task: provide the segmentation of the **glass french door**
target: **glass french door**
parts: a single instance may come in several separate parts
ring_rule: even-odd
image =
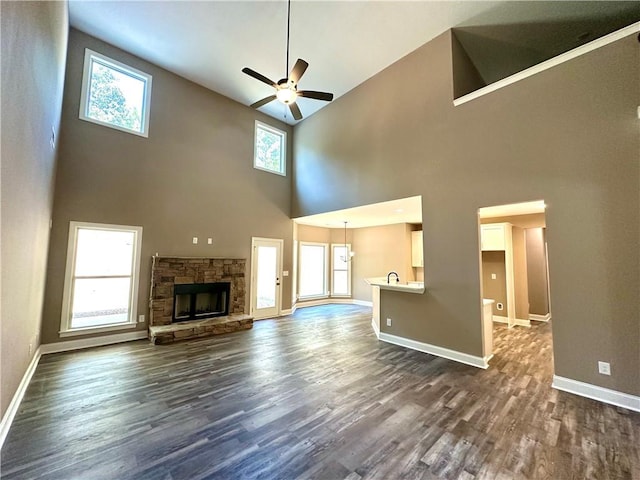
[[[252,238],[252,269],[251,308],[252,314],[256,319],[276,316],[280,314],[281,305],[282,261],[282,255],[283,241],[278,239]]]

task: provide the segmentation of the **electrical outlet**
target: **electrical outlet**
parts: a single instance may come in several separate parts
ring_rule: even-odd
[[[610,363],[606,362],[598,361],[598,370],[600,374],[607,375],[611,375]]]
[[[139,317],[139,323],[144,323],[145,319],[145,315],[144,314],[140,314]]]
[[[386,325],[390,327],[392,324],[392,320],[391,318],[387,318],[386,323]]]
[[[194,237],[192,238],[192,242],[195,246],[195,244],[198,244],[198,237]]]
[[[208,245],[212,245],[213,244],[213,240],[210,236],[208,239],[207,237],[207,243]]]
[[[491,274],[491,279],[494,280],[498,279],[497,278],[497,275],[494,273]]]

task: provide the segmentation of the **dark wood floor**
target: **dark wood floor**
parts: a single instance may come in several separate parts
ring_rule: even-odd
[[[496,351],[489,370],[482,370],[377,341],[370,328],[370,309],[343,305],[301,309],[292,317],[258,322],[251,331],[163,346],[139,342],[43,357],[2,450],[2,478],[93,479],[297,479],[423,478],[472,479],[554,478],[640,479],[640,415],[551,389],[552,363],[549,325],[541,324],[529,329],[496,327]]]

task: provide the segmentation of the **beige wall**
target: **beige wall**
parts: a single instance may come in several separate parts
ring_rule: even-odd
[[[483,297],[489,299],[495,300],[493,307],[493,315],[508,317],[508,300],[506,290],[506,274],[505,251],[482,251],[482,275]],[[502,303],[503,309],[498,311],[497,304]],[[496,276],[494,280],[492,274]]]
[[[549,313],[547,270],[545,239],[545,230],[542,228],[530,228],[525,231],[526,239],[527,276],[528,282],[528,291],[530,307],[530,313],[540,315],[545,315]]]
[[[392,270],[399,274],[401,281],[413,280],[413,275],[411,267],[411,242],[409,225],[403,223],[391,225],[355,229],[354,236],[354,251],[352,285],[354,299],[371,302],[371,286],[365,282],[365,278],[386,276]]]
[[[57,148],[50,147],[51,127],[59,132],[68,30],[67,4],[63,2],[1,2],[1,109],[2,113],[1,154],[1,287],[1,373],[0,416],[4,414],[33,356],[29,354],[29,343],[34,351],[39,341],[47,255]]]
[[[390,225],[352,229],[347,229],[347,243],[352,244],[352,250],[356,253],[352,261],[352,299],[371,302],[371,287],[365,282],[365,278],[385,276],[391,271],[397,271],[402,281],[413,280],[413,272],[411,266],[411,240],[410,236],[411,226],[407,224]],[[300,224],[297,228],[298,241],[344,244],[344,230],[337,228],[326,228],[309,226]]]
[[[142,257],[138,309],[148,317],[148,304],[151,257],[156,251],[161,255],[250,258],[251,236],[284,239],[284,270],[292,270],[292,223],[290,219],[290,178],[253,169],[254,123],[256,119],[287,131],[291,144],[291,128],[280,122],[159,68],[73,29],[70,33],[60,152],[43,323],[43,342],[58,341],[68,230],[70,220],[143,226]],[[144,138],[90,123],[78,119],[83,57],[85,46],[151,74],[153,78],[149,138]],[[291,307],[291,276],[284,278],[282,308]],[[193,236],[201,237],[198,246],[190,243]],[[213,237],[214,245],[206,245],[206,237]]]
[[[515,226],[512,229],[513,263],[515,310],[516,318],[522,320],[528,320],[529,312],[528,280],[527,271],[526,245],[525,240],[525,230]]]
[[[452,104],[452,67],[450,31],[411,53],[296,126],[294,146],[294,191],[292,213],[299,216],[422,194],[424,224],[426,293],[420,296],[381,291],[382,315],[389,312],[395,319],[394,326],[382,330],[473,355],[482,355],[480,286],[477,208],[542,199],[546,200],[550,281],[552,285],[554,364],[557,375],[636,395],[640,394],[640,340],[638,292],[640,288],[639,232],[640,146],[636,109],[640,102],[640,48],[635,34],[457,107]],[[613,375],[608,377],[597,374],[597,360],[611,361]]]

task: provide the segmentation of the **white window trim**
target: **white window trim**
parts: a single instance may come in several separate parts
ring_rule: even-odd
[[[255,121],[254,136],[254,154],[253,165],[255,169],[275,174],[286,177],[287,155],[286,152],[287,138],[287,134],[286,132],[267,124],[257,120]],[[281,159],[282,171],[277,171],[262,167],[257,166],[256,162],[258,153],[257,148],[257,133],[259,128],[270,131],[272,133],[282,137],[282,144]]]
[[[338,243],[336,244],[332,243],[330,249],[331,247],[331,262],[330,269],[331,283],[331,287],[330,296],[334,298],[350,298],[352,295],[352,274],[351,261],[346,262],[347,266],[347,279],[348,293],[344,294],[334,294],[334,272],[336,271],[334,268],[334,247],[343,247],[346,245],[343,243]],[[347,248],[347,255],[349,255],[351,251],[351,244],[346,244]],[[345,271],[343,270],[337,270],[340,271]]]
[[[303,246],[323,246],[325,249],[324,281],[323,288],[324,292],[323,294],[303,295],[298,294],[298,299],[303,301],[305,300],[322,299],[329,298],[329,294],[328,290],[329,282],[328,278],[329,272],[329,262],[331,253],[329,251],[330,245],[327,243],[299,241],[299,247],[300,251],[298,257],[298,267],[300,271],[303,264],[301,252]],[[298,278],[299,279],[303,276],[299,273]],[[300,287],[298,284],[298,292],[300,292]]]
[[[142,239],[142,227],[70,221],[66,267],[63,294],[63,302],[59,335],[63,337],[72,336],[135,328],[137,324],[137,313],[138,291],[141,251]],[[133,253],[132,270],[129,316],[128,322],[114,325],[104,325],[93,327],[71,328],[72,279],[75,268],[75,256],[78,230],[83,228],[134,232],[135,246]]]
[[[79,112],[79,119],[104,126],[128,133],[148,138],[150,105],[152,86],[152,76],[146,73],[86,48],[85,52],[81,93]],[[130,76],[138,78],[146,82],[144,95],[143,97],[144,103],[141,115],[142,132],[122,127],[95,119],[88,116],[88,100],[90,77],[94,58],[98,59],[100,63],[105,64],[111,68],[118,70]]]

